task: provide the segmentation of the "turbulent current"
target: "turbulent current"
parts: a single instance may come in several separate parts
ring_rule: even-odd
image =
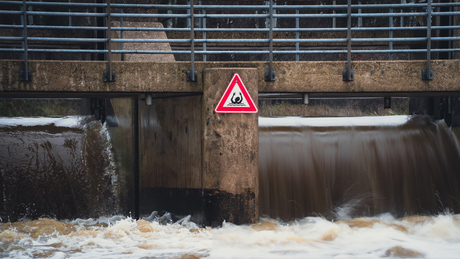
[[[376,217],[359,218],[332,222],[320,217],[308,217],[289,223],[283,223],[269,219],[262,219],[260,223],[248,226],[240,226],[225,224],[220,228],[200,228],[186,219],[174,224],[163,225],[156,221],[124,219],[119,217],[68,221],[57,221],[49,219],[11,223],[3,223],[0,227],[0,257],[17,258],[201,258],[377,258],[457,258],[460,253],[460,217],[456,215],[442,215],[429,217],[419,216],[396,219],[387,214]]]
[[[26,168],[12,162],[2,164],[3,198],[3,221],[0,225],[0,258],[457,258],[460,254],[460,155],[458,141],[442,121],[437,122],[424,117],[393,116],[389,117],[355,118],[259,118],[260,219],[258,224],[237,226],[227,222],[218,228],[201,227],[190,221],[190,216],[173,223],[169,214],[159,215],[154,212],[150,217],[137,220],[122,216],[96,217],[92,215],[103,208],[105,201],[110,204],[116,191],[112,172],[107,164],[95,171],[88,171],[88,161],[97,154],[89,153],[84,144],[76,144],[72,139],[100,147],[98,152],[108,157],[106,144],[98,144],[97,139],[108,141],[100,124],[78,120],[78,125],[65,125],[66,120],[53,120],[53,127],[40,127],[48,123],[30,121],[31,126],[4,119],[0,134],[10,142],[7,152],[3,150],[2,156],[8,158],[23,152]],[[35,205],[26,206],[13,202],[15,197],[25,198],[15,191],[21,179],[30,179],[25,185],[35,189],[33,182],[44,181],[50,190],[57,189],[56,182],[76,182],[71,187],[84,198],[97,200],[89,204],[74,199],[75,195],[67,189],[55,191],[65,193],[66,197],[54,197],[62,203],[62,209],[49,208],[58,212],[55,217],[37,217],[37,210],[47,208],[44,201],[32,214],[23,208]],[[75,158],[67,156],[74,150],[78,150],[78,165],[86,170],[69,170]],[[86,194],[78,182],[86,182],[95,189]],[[40,189],[44,196],[36,201],[52,199],[52,194]],[[46,163],[52,163],[55,169],[52,174],[46,174]],[[64,212],[71,209],[76,214],[71,221]],[[98,178],[86,179],[88,172],[93,172]],[[19,217],[11,223],[5,215]],[[28,141],[33,144],[33,139],[38,139],[37,144],[23,145]],[[33,215],[37,220],[28,219],[27,215]],[[18,176],[13,177],[14,170],[18,170]],[[92,137],[87,136],[92,132],[98,133]],[[12,213],[17,208],[21,213]]]

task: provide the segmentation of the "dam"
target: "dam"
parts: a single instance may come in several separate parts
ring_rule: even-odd
[[[458,127],[459,127],[459,1],[290,1],[232,1],[222,4],[211,1],[158,1],[149,4],[133,1],[103,1],[44,2],[28,1],[3,1],[0,6],[0,103],[3,116],[0,120],[1,223],[0,228],[0,255],[11,258],[49,257],[54,258],[100,257],[223,258],[388,257],[448,258],[458,254],[460,196]],[[400,98],[407,100],[407,111],[398,116],[369,116],[377,113],[366,111],[366,117],[292,116],[265,117],[260,114],[267,108],[282,103],[303,111],[323,100],[333,103],[370,98],[389,115]],[[232,105],[252,106],[246,100],[249,95],[260,113],[220,113],[217,109],[236,75],[245,89],[244,100],[230,99]],[[72,116],[57,113],[43,117],[37,110],[64,99],[74,105]],[[30,115],[20,112],[27,107]]]

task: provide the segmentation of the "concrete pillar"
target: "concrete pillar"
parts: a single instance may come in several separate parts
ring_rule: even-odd
[[[255,103],[258,104],[258,73],[256,68],[210,68],[203,71],[203,103],[202,118],[203,122],[202,157],[202,186],[204,202],[204,212],[206,225],[217,226],[221,225],[223,221],[239,224],[244,224],[257,222],[259,216],[258,211],[259,178],[258,173],[258,114],[229,114],[215,113],[214,110],[235,73],[239,74]]]

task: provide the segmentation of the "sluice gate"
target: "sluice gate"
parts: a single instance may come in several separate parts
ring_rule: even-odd
[[[136,217],[148,215],[153,211],[167,211],[180,215],[191,215],[195,223],[218,226],[225,220],[239,224],[256,222],[261,214],[288,219],[292,218],[291,212],[271,212],[258,192],[267,190],[266,185],[260,185],[261,178],[259,161],[265,161],[265,131],[259,127],[257,114],[221,114],[214,111],[234,75],[239,74],[255,104],[260,97],[278,97],[286,94],[298,98],[374,96],[387,101],[399,96],[423,98],[412,111],[443,119],[454,127],[458,126],[458,98],[460,94],[459,1],[415,3],[356,3],[352,1],[294,1],[284,4],[273,1],[234,1],[232,5],[219,5],[209,1],[192,1],[176,4],[138,4],[135,0],[117,4],[109,0],[104,2],[65,2],[1,1],[0,15],[0,98],[83,98],[81,115],[92,115],[106,123],[119,172],[115,173],[119,189],[113,206],[122,213]],[[365,214],[365,207],[374,214],[389,210],[378,188],[362,195],[350,187],[357,200],[372,201],[372,205],[357,205],[359,215]],[[287,208],[303,215],[315,212],[329,216],[338,202],[329,193],[324,202],[330,207]],[[437,204],[430,195],[426,205],[413,205],[408,213],[433,213]],[[454,201],[436,189],[435,194],[453,210],[458,211]],[[379,180],[360,181],[358,176],[364,169],[349,173],[363,186],[376,185]],[[410,200],[426,182],[415,189],[397,189]],[[379,172],[380,159],[370,166],[377,171],[375,178],[384,177],[385,172]],[[456,154],[455,147],[449,146],[445,157]],[[458,198],[457,189],[452,186],[450,194]],[[443,132],[449,130],[439,124],[435,128]],[[398,202],[395,214],[403,211]],[[277,178],[268,174],[262,179]],[[108,182],[105,176],[96,181]],[[454,175],[450,168],[445,174]],[[314,176],[300,176],[303,180]]]

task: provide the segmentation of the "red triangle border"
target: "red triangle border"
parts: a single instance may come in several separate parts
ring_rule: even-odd
[[[230,81],[230,82],[220,100],[214,111],[217,113],[258,113],[258,109],[253,100],[246,87],[239,74],[235,73]],[[225,102],[228,98],[233,89],[236,85],[236,80],[239,80],[241,84],[240,89],[244,97],[247,101],[249,105],[249,107],[224,107]]]

